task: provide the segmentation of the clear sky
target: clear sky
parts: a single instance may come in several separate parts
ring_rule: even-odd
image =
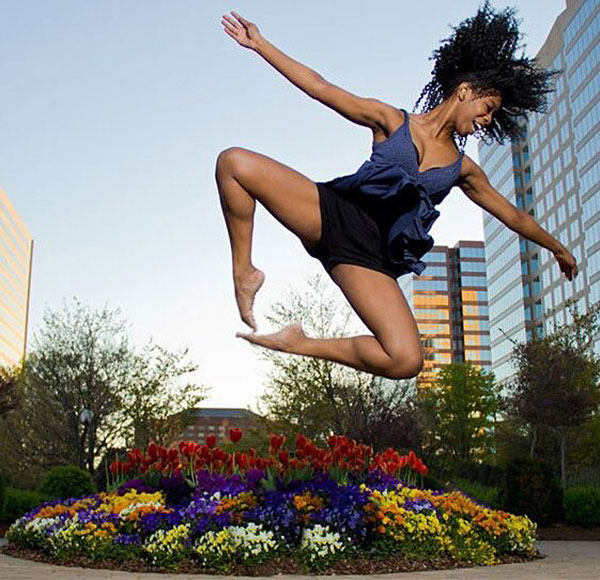
[[[234,3],[208,0],[0,0],[1,107],[0,182],[35,239],[30,336],[40,324],[45,307],[60,308],[64,297],[76,296],[87,305],[121,307],[130,324],[133,338],[141,345],[149,338],[172,349],[188,346],[200,367],[195,380],[213,388],[206,406],[255,406],[256,397],[262,392],[266,368],[252,345],[234,336],[237,330],[249,330],[238,318],[233,292],[229,243],[214,178],[214,166],[219,151],[237,144],[277,159],[317,181],[351,173],[370,155],[371,133],[305,95],[254,52],[242,47],[222,30],[221,16],[234,10],[258,26],[263,36],[293,58],[312,68],[330,81],[358,95],[377,98],[410,111],[431,74],[430,54],[462,19],[474,15],[480,3],[475,0],[425,0],[420,2],[336,0],[292,2],[269,0],[238,0]],[[259,205],[256,216],[253,262],[266,273],[266,282],[256,298],[255,311],[261,333],[271,331],[261,315],[280,295],[323,267],[306,253],[299,241]],[[460,239],[483,239],[482,211],[455,188],[440,206],[441,216],[430,231],[437,244],[453,245]],[[565,0],[520,0],[516,2],[493,1],[496,8],[517,4],[528,55],[536,55]],[[476,158],[475,142],[468,142],[467,153]]]

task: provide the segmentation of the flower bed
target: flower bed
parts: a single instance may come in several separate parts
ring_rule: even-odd
[[[403,456],[391,448],[375,455],[371,448],[339,436],[330,436],[327,448],[321,448],[299,434],[294,452],[284,449],[285,438],[272,434],[268,457],[258,457],[255,451],[227,453],[215,446],[214,437],[209,436],[205,446],[184,440],[169,450],[151,443],[145,452],[135,449],[128,452],[127,461],[116,460],[111,466],[112,480],[108,491],[84,497],[47,502],[16,520],[6,533],[10,546],[39,553],[56,562],[68,563],[83,558],[101,567],[119,567],[128,562],[144,562],[148,569],[180,571],[194,565],[194,570],[209,573],[236,573],[268,568],[269,572],[325,572],[343,569],[348,562],[399,560],[449,566],[494,564],[515,557],[526,559],[535,557],[535,525],[528,518],[485,507],[459,492],[430,491],[416,487],[417,479],[427,473],[427,468],[412,452]],[[230,437],[235,444],[241,438],[240,430],[231,430]]]

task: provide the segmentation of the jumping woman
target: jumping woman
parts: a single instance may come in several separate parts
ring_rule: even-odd
[[[420,274],[426,267],[420,259],[435,244],[428,232],[439,213],[434,207],[457,185],[467,197],[514,231],[552,252],[565,276],[572,281],[578,272],[574,256],[556,239],[538,225],[528,213],[512,205],[491,186],[483,170],[463,151],[468,135],[491,138],[499,143],[522,135],[518,119],[527,112],[544,112],[551,79],[561,71],[546,71],[529,58],[515,56],[520,36],[513,7],[496,13],[486,0],[475,16],[463,21],[433,54],[434,69],[415,106],[426,97],[421,114],[413,114],[373,98],[361,98],[329,82],[313,70],[287,56],[262,36],[256,25],[235,12],[223,16],[224,31],[244,47],[255,51],[304,93],[373,132],[372,154],[354,174],[317,183],[291,168],[267,156],[237,146],[220,152],[216,166],[216,179],[231,246],[235,295],[241,318],[254,332],[236,334],[252,343],[280,351],[326,359],[380,376],[398,379],[416,376],[422,368],[423,358],[418,327],[396,278],[409,272]],[[264,282],[265,274],[254,266],[250,255],[256,200],[299,239],[309,254],[319,260],[372,334],[341,338],[312,338],[305,335],[299,322],[271,334],[259,335],[252,311],[255,294]]]

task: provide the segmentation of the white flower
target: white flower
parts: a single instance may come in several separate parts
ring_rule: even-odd
[[[316,524],[311,528],[304,528],[301,541],[301,548],[306,550],[310,555],[311,559],[315,559],[317,556],[324,557],[329,553],[333,554],[337,551],[341,551],[345,550],[345,546],[339,533],[329,531],[329,526],[323,526],[320,524]]]

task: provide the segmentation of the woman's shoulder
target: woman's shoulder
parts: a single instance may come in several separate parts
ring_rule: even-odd
[[[463,152],[460,167],[460,171],[456,185],[460,186],[466,183],[468,184],[474,180],[486,178],[485,174],[477,162],[473,160],[470,156]]]
[[[405,118],[404,109],[396,107],[387,103],[380,102],[380,123],[375,127],[373,127],[373,142],[378,143],[387,140],[398,128],[404,124]]]

